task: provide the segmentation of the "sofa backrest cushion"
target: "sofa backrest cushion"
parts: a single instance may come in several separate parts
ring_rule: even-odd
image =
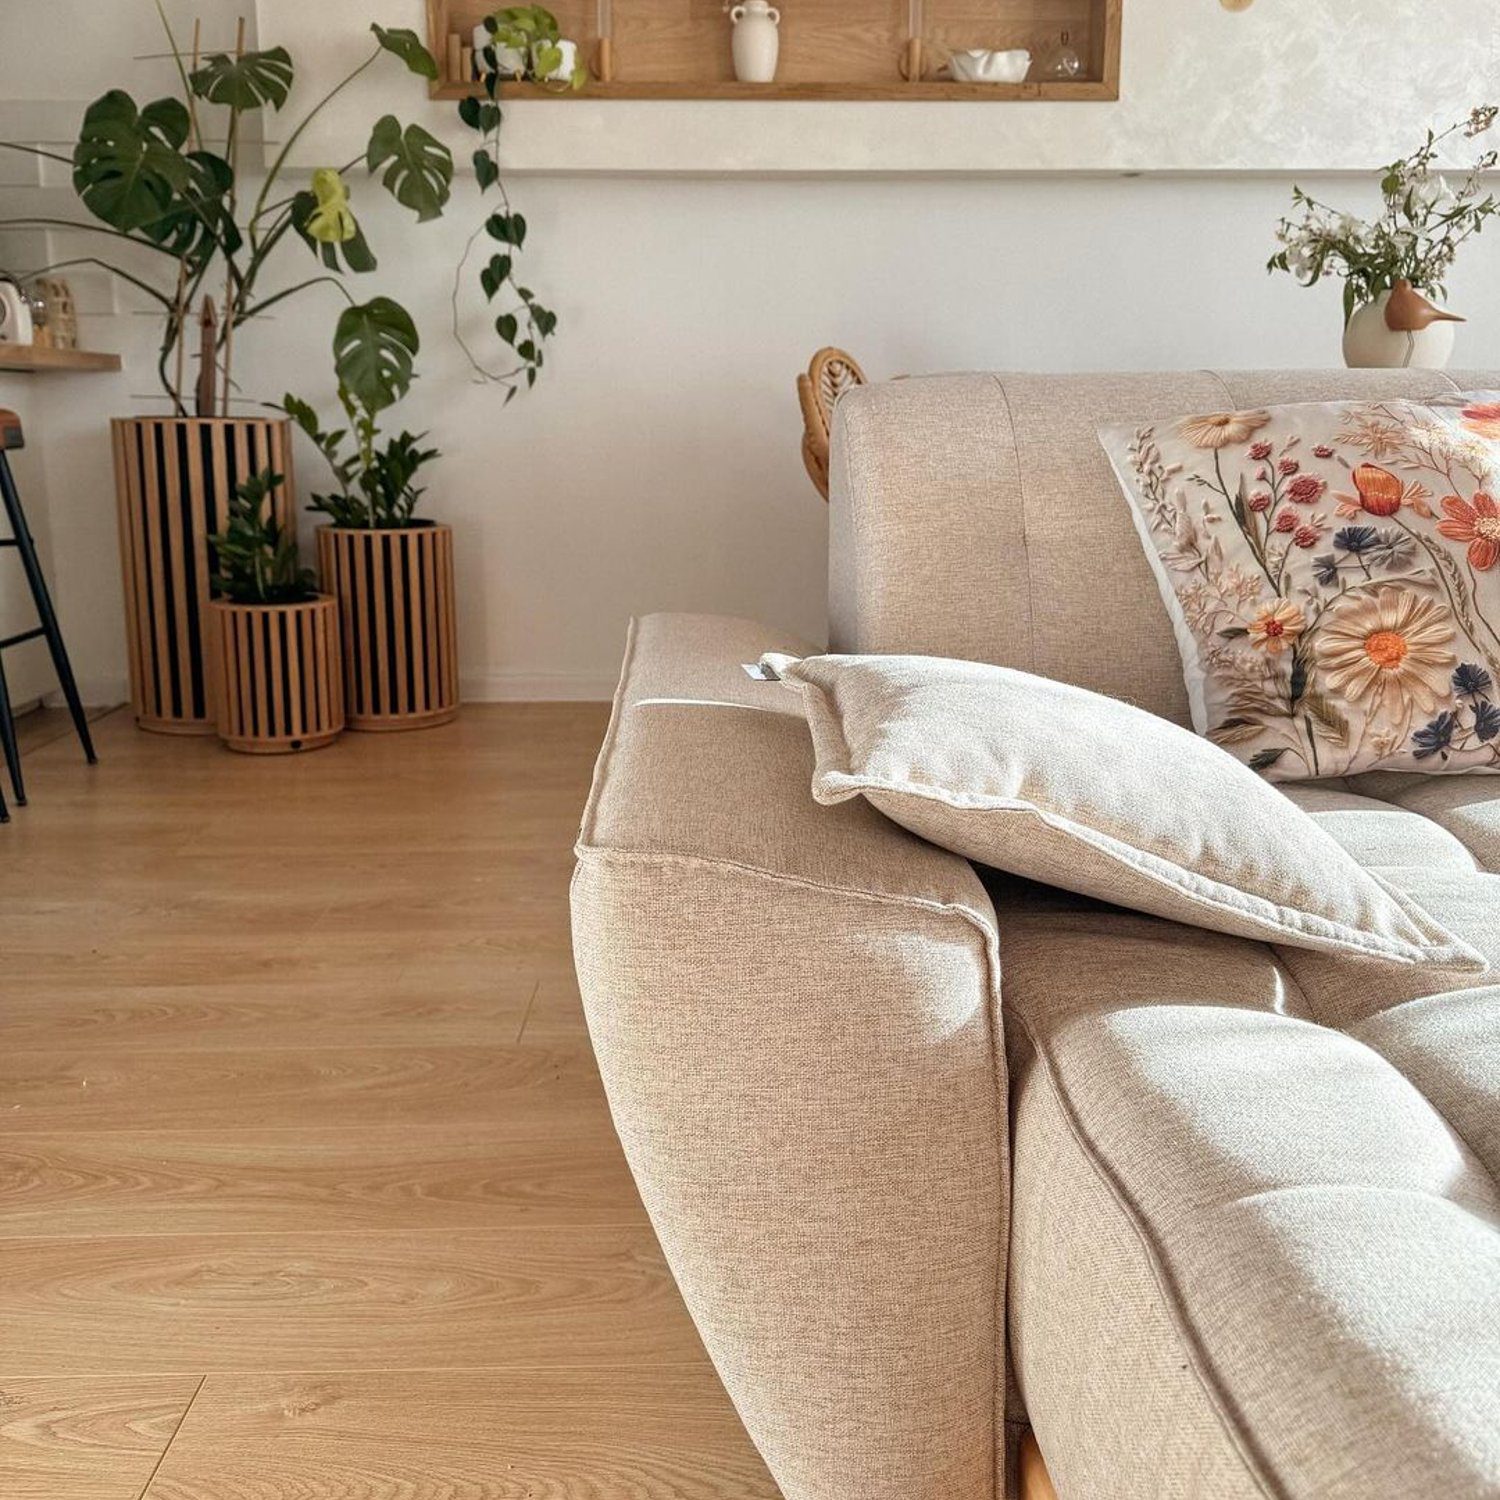
[[[1009,666],[1121,698],[1181,724],[1191,723],[1178,649],[1156,585],[1096,430],[1103,425],[1294,402],[1421,397],[1500,386],[1500,374],[1388,370],[1058,375],[969,374],[901,380],[850,391],[836,408],[831,466],[830,637],[835,652],[930,654]]]

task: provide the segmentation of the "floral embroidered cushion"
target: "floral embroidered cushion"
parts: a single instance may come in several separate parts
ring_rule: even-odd
[[[1421,404],[1397,401],[1314,404],[1221,413],[1101,430],[1176,631],[1196,728],[1272,779],[1318,778],[1382,769],[1445,773],[1500,770],[1500,393],[1478,393]]]

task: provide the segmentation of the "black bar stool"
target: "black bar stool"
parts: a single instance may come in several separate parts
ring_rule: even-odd
[[[13,411],[0,409],[0,497],[12,535],[0,540],[0,548],[14,548],[19,555],[38,615],[38,626],[0,640],[0,741],[17,805],[26,805],[26,797],[13,714],[3,667],[3,650],[40,637],[46,640],[58,680],[88,763],[95,764],[97,759],[63,639],[7,456],[9,451],[22,449],[24,440],[20,419]],[[0,822],[9,821],[9,813],[0,794]]]

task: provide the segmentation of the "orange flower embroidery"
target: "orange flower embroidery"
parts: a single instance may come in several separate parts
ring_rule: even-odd
[[[1478,571],[1489,571],[1500,561],[1500,508],[1490,495],[1481,491],[1474,495],[1472,502],[1466,502],[1456,495],[1446,497],[1441,504],[1446,518],[1438,523],[1438,531],[1449,540],[1468,544],[1468,561]],[[1500,407],[1496,407],[1497,421],[1500,421]]]
[[[1461,417],[1464,424],[1469,430],[1480,436],[1500,440],[1500,403],[1483,403],[1467,407],[1462,410]]]
[[[1355,469],[1352,476],[1358,493],[1361,508],[1369,514],[1379,517],[1388,517],[1395,514],[1401,507],[1404,489],[1402,481],[1386,469],[1366,463]]]

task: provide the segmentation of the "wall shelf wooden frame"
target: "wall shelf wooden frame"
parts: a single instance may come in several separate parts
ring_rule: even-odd
[[[37,373],[44,372],[93,372],[102,373],[119,371],[123,364],[118,354],[72,349],[56,349],[42,346],[0,343],[0,371]]]
[[[923,77],[907,82],[901,73],[910,33],[911,0],[784,0],[780,77],[772,85],[735,82],[730,57],[730,25],[719,0],[606,0],[612,15],[610,81],[594,78],[579,92],[516,84],[505,85],[502,98],[635,100],[1081,102],[1113,101],[1119,97],[1123,0],[922,0]],[[1039,58],[1065,34],[1084,62],[1083,75],[1068,81],[1030,81],[1014,85],[958,83],[931,76],[954,49],[1027,47]],[[474,27],[497,7],[492,0],[427,0],[429,43],[442,73],[432,89],[433,97],[455,99],[479,90],[470,77],[472,54],[468,46]],[[598,56],[600,0],[553,0],[563,34],[579,41],[583,58],[592,65]]]

